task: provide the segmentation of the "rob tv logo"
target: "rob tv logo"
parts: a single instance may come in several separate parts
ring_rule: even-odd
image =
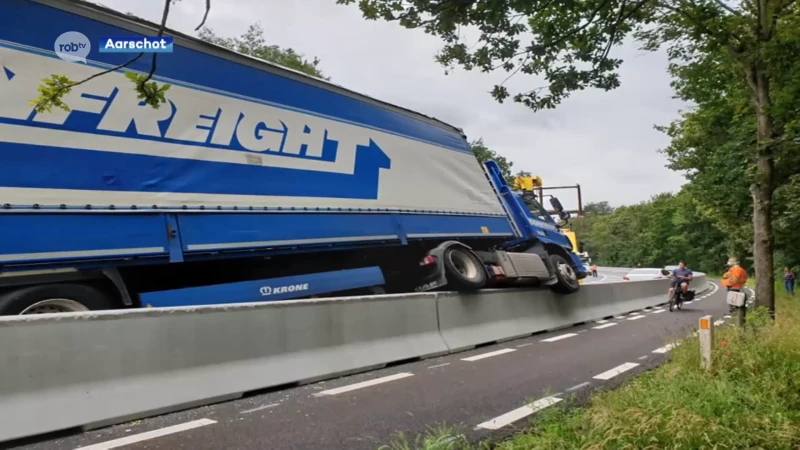
[[[65,61],[87,63],[86,59],[91,50],[91,43],[87,36],[79,32],[73,31],[62,33],[55,41],[54,46],[54,51],[59,58]]]

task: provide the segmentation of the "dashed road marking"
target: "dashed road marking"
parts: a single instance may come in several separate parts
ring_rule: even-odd
[[[275,407],[280,405],[277,403],[273,403],[275,404],[271,404],[260,406],[256,408],[251,409],[242,411],[240,411],[240,414],[246,414],[263,410],[268,409]]]
[[[197,420],[163,428],[125,437],[78,448],[75,450],[108,450],[160,437],[185,431],[200,427],[217,423],[216,421],[204,418]]]
[[[562,401],[562,399],[554,396],[550,396],[538,400],[528,405],[516,409],[490,420],[477,425],[475,429],[480,429],[497,430],[546,408]]]
[[[725,323],[725,320],[718,320],[714,322],[715,327],[716,326],[719,326]]]
[[[565,334],[546,339],[541,340],[541,342],[554,342],[576,336],[578,334],[574,333],[568,333],[566,334]]]
[[[596,379],[603,380],[608,380],[640,365],[637,363],[632,363],[628,362],[602,373],[597,375],[592,378]]]
[[[515,347],[519,348],[529,346],[533,344],[534,343],[525,343],[523,344],[518,345]]]
[[[665,309],[659,309],[661,310],[657,310],[653,311],[653,315],[654,314],[662,313],[666,311]]]
[[[641,319],[646,317],[643,315],[636,315],[638,316],[633,316],[626,319],[631,321]]]
[[[636,359],[641,360],[643,360],[649,357],[647,355],[643,355],[645,356],[642,356]]]
[[[471,362],[504,354],[516,351],[515,349],[505,348],[507,349],[503,349],[491,352],[485,353],[470,357],[461,359],[462,361],[466,361]]]
[[[618,325],[617,323],[609,323],[598,326],[592,328],[598,330]]]
[[[393,381],[413,376],[413,373],[404,372],[384,377],[348,385],[337,388],[324,391],[314,394],[315,397],[336,395],[347,392]]]
[[[429,369],[433,369],[442,367],[450,365],[451,363],[447,362],[449,363],[445,363],[434,365],[426,368]]]

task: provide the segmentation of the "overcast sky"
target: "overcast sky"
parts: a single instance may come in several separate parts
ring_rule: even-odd
[[[654,124],[665,125],[675,118],[682,104],[672,99],[664,54],[642,52],[632,45],[617,49],[616,54],[625,60],[621,70],[622,88],[610,92],[590,91],[575,93],[555,110],[535,113],[510,101],[500,105],[487,92],[505,77],[505,73],[487,74],[459,70],[449,75],[432,59],[442,44],[437,38],[390,23],[365,21],[356,7],[337,5],[335,0],[212,0],[212,8],[207,23],[218,35],[228,37],[239,36],[253,22],[260,21],[269,43],[292,48],[310,58],[320,57],[322,71],[336,83],[356,91],[430,115],[464,129],[470,140],[482,137],[488,146],[514,162],[514,169],[528,171],[543,178],[545,185],[582,185],[584,203],[607,200],[615,206],[640,202],[657,193],[677,190],[684,181],[682,176],[665,168],[666,159],[656,151],[668,143],[666,136],[652,129]],[[201,0],[182,0],[172,8],[167,27],[189,34],[201,21],[205,2]],[[103,5],[153,21],[160,20],[163,0],[100,0]],[[517,76],[507,86],[524,89],[539,86],[538,80]],[[575,191],[563,191],[559,196],[566,207],[575,208]]]

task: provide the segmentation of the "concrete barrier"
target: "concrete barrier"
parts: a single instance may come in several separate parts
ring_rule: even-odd
[[[448,351],[438,332],[435,294],[414,294],[410,295],[300,301],[196,308],[183,308],[13,317],[0,320],[0,441],[82,426],[97,426],[236,397],[248,391],[343,374],[356,369],[366,369],[401,360],[444,353]]]
[[[249,391],[328,378],[382,366],[389,363],[453,352],[490,342],[509,339],[652,306],[666,301],[667,280],[585,285],[575,295],[559,296],[542,289],[489,290],[472,294],[432,293],[325,299],[184,308],[153,309],[9,317],[0,319],[0,442],[75,427],[92,428],[237,397]],[[698,276],[695,285],[705,284],[705,277]]]

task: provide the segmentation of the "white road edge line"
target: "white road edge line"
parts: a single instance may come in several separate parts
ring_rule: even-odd
[[[431,369],[438,368],[450,365],[451,363],[447,362],[449,363],[444,363],[431,366],[427,367],[427,369]]]
[[[592,328],[598,330],[603,329],[617,325],[617,323],[608,323],[606,324],[594,327]]]
[[[388,376],[348,385],[337,388],[324,391],[314,394],[315,397],[335,395],[384,383],[394,381],[413,376],[413,373],[404,372]]]
[[[204,418],[197,420],[167,427],[125,437],[78,448],[75,450],[108,450],[139,442],[156,438],[192,429],[217,423],[216,421]]]
[[[663,354],[668,352],[679,345],[681,345],[678,343],[671,343],[652,351],[652,353],[656,353]]]
[[[595,323],[602,324],[607,323],[610,321],[603,319],[605,320],[599,320],[595,321]]]
[[[241,411],[240,410],[240,414],[246,414],[263,410],[275,407],[280,405],[277,403],[273,403],[275,404],[270,404],[247,410]]]
[[[592,378],[596,379],[603,380],[608,380],[640,365],[637,363],[630,363],[628,362],[602,373],[597,375]]]
[[[565,390],[565,392],[570,392],[578,390],[588,386],[592,383],[588,382],[584,382],[577,385],[571,387]]]
[[[661,310],[656,310],[652,312],[652,314],[656,314],[665,312],[667,310],[663,309],[659,309]]]
[[[569,333],[565,334],[546,339],[541,340],[541,342],[555,342],[564,339],[576,336],[578,334],[574,333]]]
[[[490,420],[477,425],[475,429],[497,430],[546,408],[562,401],[562,399],[554,396],[550,396],[538,400],[528,405],[516,409]]]
[[[643,315],[638,315],[629,318],[626,320],[634,321],[632,320],[636,320],[647,317]]]
[[[532,343],[523,343],[525,344],[520,344],[515,347],[519,348],[524,347],[534,344]]]
[[[491,352],[485,353],[470,357],[461,359],[462,361],[466,361],[471,362],[487,358],[504,354],[516,351],[516,349],[507,348]]]

